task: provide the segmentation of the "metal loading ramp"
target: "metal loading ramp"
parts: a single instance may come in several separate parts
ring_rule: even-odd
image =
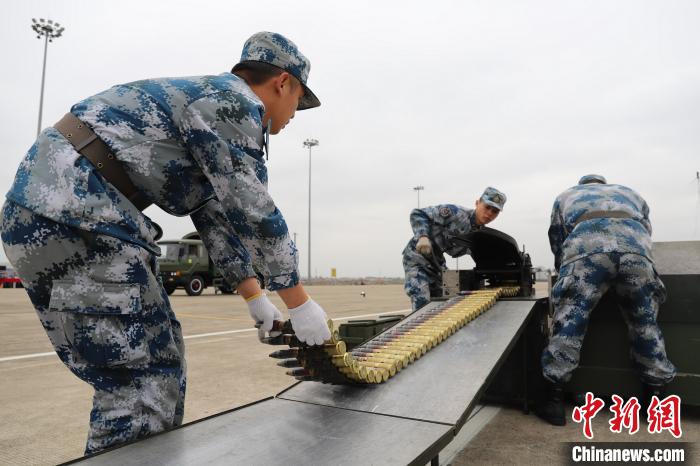
[[[259,464],[264,465],[327,464],[341,465],[346,464],[425,464],[436,459],[439,453],[454,437],[465,422],[491,379],[507,356],[525,327],[535,305],[535,299],[517,298],[499,301],[490,309],[385,383],[376,385],[332,385],[315,382],[300,382],[272,398],[261,401],[182,426],[177,429],[76,461],[77,464],[118,465]],[[440,303],[431,303],[423,309],[435,308]]]

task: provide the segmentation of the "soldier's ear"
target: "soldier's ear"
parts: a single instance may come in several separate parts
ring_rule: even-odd
[[[291,75],[287,72],[283,72],[275,78],[275,89],[277,93],[281,94],[284,89],[291,86]]]

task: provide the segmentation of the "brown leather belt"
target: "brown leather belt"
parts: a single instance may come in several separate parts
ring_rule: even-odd
[[[72,144],[76,151],[89,160],[97,169],[101,175],[141,211],[148,207],[151,203],[132,183],[121,164],[116,158],[109,148],[88,125],[71,113],[67,113],[64,117],[55,124],[54,128],[60,133]]]

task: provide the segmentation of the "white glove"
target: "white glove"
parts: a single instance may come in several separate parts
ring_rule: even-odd
[[[416,245],[416,250],[424,256],[428,256],[432,254],[432,247],[430,241],[427,236],[421,236],[418,241]]]
[[[309,298],[305,303],[295,308],[289,309],[290,320],[296,336],[301,341],[311,345],[320,345],[331,338],[331,334],[327,322],[327,316],[325,312],[316,302]]]
[[[261,324],[260,329],[264,331],[269,332],[272,328],[274,319],[275,320],[283,321],[281,312],[277,308],[269,299],[266,294],[262,293],[260,296],[256,297],[249,301],[247,303],[251,317],[255,320],[255,322]]]

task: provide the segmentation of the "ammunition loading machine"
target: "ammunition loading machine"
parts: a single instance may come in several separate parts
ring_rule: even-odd
[[[448,299],[463,292],[498,286],[516,286],[520,288],[519,297],[528,297],[534,294],[533,286],[535,281],[535,277],[530,256],[525,252],[519,250],[517,242],[510,236],[500,231],[486,227],[462,237],[454,237],[453,241],[466,245],[469,249],[476,266],[470,270],[448,270],[443,272],[441,289],[432,290],[431,297],[435,300]]]

